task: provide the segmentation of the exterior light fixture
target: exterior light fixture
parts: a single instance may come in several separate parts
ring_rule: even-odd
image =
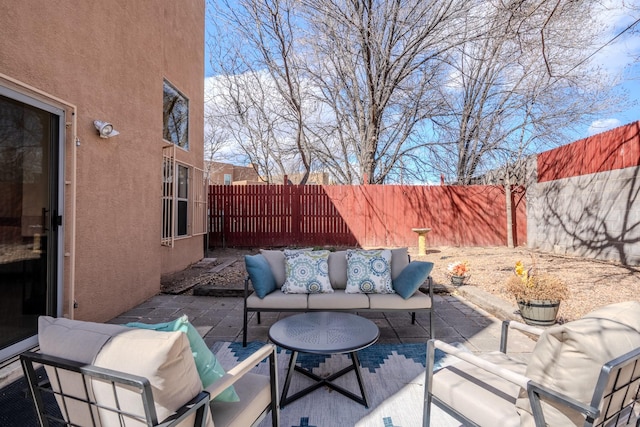
[[[119,135],[119,131],[115,130],[112,124],[104,121],[96,120],[94,122],[95,127],[98,131],[98,133],[101,138],[108,138]]]

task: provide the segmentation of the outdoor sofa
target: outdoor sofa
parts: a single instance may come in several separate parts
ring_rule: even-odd
[[[410,260],[407,248],[396,249],[327,251],[306,249],[298,250],[260,250],[260,254],[244,256],[248,274],[244,286],[243,346],[247,344],[248,318],[249,312],[256,312],[260,323],[260,312],[308,312],[312,311],[381,312],[402,311],[410,313],[414,325],[416,312],[429,312],[430,336],[434,338],[433,317],[433,283],[430,273],[434,263]]]

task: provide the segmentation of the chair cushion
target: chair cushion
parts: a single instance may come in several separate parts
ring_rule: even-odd
[[[324,250],[314,251],[297,251],[284,250],[285,262],[286,280],[282,287],[283,293],[332,293],[333,291],[329,278],[329,272],[328,263],[329,251]]]
[[[392,286],[391,277],[391,250],[347,250],[347,280],[346,293],[395,293]]]
[[[396,278],[392,280],[392,285],[394,289],[402,298],[407,299],[416,292],[429,276],[434,264],[430,262],[419,261],[415,261],[408,264],[400,273]]]
[[[520,425],[520,420],[514,404],[521,388],[482,369],[463,361],[459,361],[454,364],[439,370],[433,374],[432,389],[433,394],[447,406],[456,408],[462,415],[480,425],[487,426],[515,427]],[[482,358],[512,371],[523,374],[526,368],[525,364],[500,352],[483,354]]]
[[[137,322],[127,323],[125,326],[167,332],[181,331],[187,335],[196,366],[203,388],[207,387],[225,375],[225,371],[207,345],[194,326],[188,320],[187,314],[173,321],[155,324],[148,324]],[[233,386],[232,385],[213,399],[223,401],[236,402],[240,400]]]
[[[271,401],[270,383],[268,376],[251,373],[247,373],[235,383],[235,387],[240,397],[241,401],[237,403],[231,402],[222,402],[214,400],[210,406],[215,427],[243,427],[250,426],[258,417],[263,412],[268,408]]]
[[[42,353],[90,364],[92,363],[104,344],[114,336],[128,330],[127,326],[73,320],[65,318],[55,318],[48,316],[40,316],[38,320],[38,341]]]
[[[276,281],[271,269],[270,265],[264,255],[260,254],[254,255],[245,255],[245,267],[249,275],[254,291],[259,298],[263,298],[268,294],[277,289]]]
[[[196,367],[187,336],[184,332],[164,332],[134,328],[129,328],[127,332],[120,333],[107,342],[95,358],[94,365],[145,377],[151,384],[158,419],[162,420],[173,414],[181,406],[202,391],[202,385]],[[119,387],[119,405],[137,414],[142,411],[142,402],[139,395],[123,387]],[[110,384],[93,381],[92,386],[97,402],[113,403],[113,393]],[[112,414],[101,414],[102,425],[119,425],[117,418]],[[193,426],[193,416],[180,423],[181,426]]]
[[[544,386],[572,397],[585,404],[590,404],[601,368],[607,362],[640,346],[640,302],[631,301],[605,306],[586,315],[581,319],[547,329],[540,337],[534,349],[525,375]],[[584,420],[581,416],[564,408],[560,410],[543,403],[543,410],[548,425],[564,425],[570,422],[581,426]],[[533,426],[534,422],[526,392],[522,391],[517,403],[521,416],[523,426]]]

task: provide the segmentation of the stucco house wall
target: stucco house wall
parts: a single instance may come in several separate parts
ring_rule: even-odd
[[[67,122],[64,145],[64,254],[63,271],[65,316],[84,320],[105,321],[142,302],[160,291],[160,276],[186,267],[203,257],[203,235],[177,239],[173,247],[162,246],[162,147],[168,144],[163,139],[163,80],[167,80],[189,99],[189,150],[176,149],[176,160],[203,169],[204,0],[134,0],[69,1],[23,0],[0,3],[0,74],[6,76],[0,83],[51,103],[62,100]],[[93,120],[110,121],[121,134],[109,139],[99,138]]]

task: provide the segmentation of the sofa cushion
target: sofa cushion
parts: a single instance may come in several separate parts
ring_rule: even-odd
[[[391,280],[391,250],[347,250],[347,280],[346,293],[394,293]]]
[[[417,291],[406,300],[397,294],[368,294],[369,300],[369,305],[370,309],[381,311],[392,310],[396,310],[427,309],[432,307],[432,302],[430,297],[419,291]]]
[[[540,337],[535,347],[525,375],[538,383],[551,389],[569,396],[585,404],[589,404],[602,366],[607,362],[640,346],[640,302],[631,301],[605,306],[586,315],[581,319],[547,329]],[[584,419],[576,413],[563,408],[558,410],[543,402],[543,411],[548,425],[583,424]],[[526,392],[522,391],[517,402],[523,426],[533,426],[534,422]]]
[[[307,300],[308,294],[285,294],[282,292],[277,291],[269,294],[262,299],[258,298],[255,294],[251,294],[246,300],[247,308],[259,309],[280,310],[284,308],[295,310],[303,310],[307,308]]]
[[[265,258],[267,260],[276,283],[276,287],[279,288],[283,285],[286,279],[285,260],[283,251],[279,250],[269,250],[261,249],[260,252]]]
[[[392,285],[394,289],[402,298],[406,299],[415,293],[428,277],[433,267],[433,262],[415,261],[408,264],[400,273],[396,278],[392,280]]]
[[[108,341],[96,357],[93,365],[129,373],[147,378],[151,385],[158,419],[162,420],[173,414],[178,408],[198,394],[203,389],[191,351],[187,335],[181,332],[164,332],[134,328],[130,328],[128,331],[117,335]],[[139,414],[143,407],[139,395],[123,387],[118,387],[118,403],[125,409]],[[93,381],[92,386],[97,401],[113,404],[113,393],[111,385],[103,382]],[[113,414],[101,414],[102,425],[119,425],[117,417]],[[179,425],[183,426],[194,425],[193,415]]]
[[[401,248],[391,249],[391,277],[394,281],[409,263],[408,248],[405,247]]]
[[[277,288],[281,288],[286,280],[286,276],[285,261],[284,252],[281,250],[270,250],[260,249],[260,253],[264,256],[269,264],[276,283]],[[314,248],[304,248],[302,249],[296,249],[299,251],[310,251]]]
[[[367,294],[360,293],[354,294],[347,294],[344,289],[338,289],[334,293],[326,294],[313,294],[308,296],[308,308],[315,310],[344,310],[365,309],[369,309],[369,298]]]
[[[336,251],[329,254],[328,264],[329,272],[329,276],[332,288],[335,290],[340,289],[345,289],[347,282],[347,251]]]
[[[245,255],[245,266],[251,280],[254,291],[259,298],[263,298],[268,294],[276,290],[276,280],[272,272],[271,267],[264,255],[260,254],[254,255]]]
[[[137,322],[126,323],[126,326],[131,327],[154,330],[164,332],[171,332],[180,331],[187,335],[196,366],[203,388],[206,388],[225,375],[225,371],[207,345],[194,326],[188,320],[187,314],[173,321],[155,324],[148,324]],[[231,386],[215,397],[214,400],[233,402],[240,401],[233,386]]]
[[[328,259],[329,255],[329,251],[324,250],[316,251],[297,251],[284,250],[286,273],[286,280],[282,287],[283,293],[332,293],[333,291],[329,278]]]

